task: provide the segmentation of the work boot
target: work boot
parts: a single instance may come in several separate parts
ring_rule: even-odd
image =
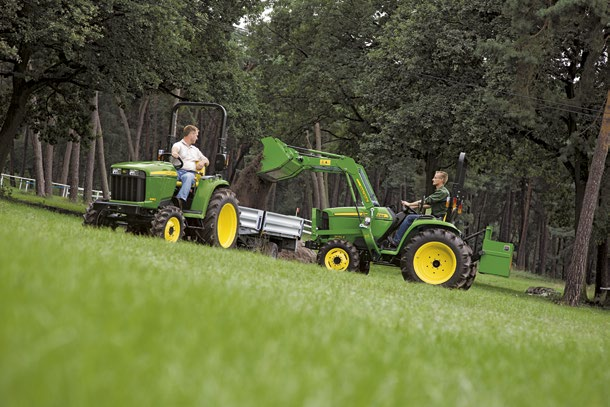
[[[172,204],[182,210],[184,206],[185,202],[185,201],[176,197],[173,197],[172,200]]]
[[[391,239],[386,239],[383,243],[382,241],[381,248],[384,249],[390,249],[388,250],[396,249],[397,245],[398,244],[394,243]]]

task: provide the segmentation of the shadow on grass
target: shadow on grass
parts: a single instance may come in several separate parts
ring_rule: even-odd
[[[541,295],[529,294],[526,292],[511,288],[498,286],[483,282],[475,282],[477,287],[489,292],[496,294],[514,297],[526,298],[539,301],[543,301],[555,304],[559,304],[563,295],[562,293],[557,292],[557,294],[547,295]]]
[[[475,281],[475,287],[483,289],[483,290],[495,293],[513,296],[524,296],[528,295],[525,292],[510,288],[504,287],[499,286],[483,282]]]

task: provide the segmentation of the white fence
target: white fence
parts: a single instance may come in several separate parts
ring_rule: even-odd
[[[10,186],[13,186],[22,191],[35,190],[36,186],[36,179],[27,178],[5,174],[1,174],[0,181],[0,186],[3,186],[5,183]],[[70,186],[66,184],[53,183],[53,194],[54,194],[67,198],[69,194]],[[103,197],[103,192],[98,190],[92,190],[92,199],[96,200]],[[80,187],[78,189],[78,195],[83,196],[84,192],[84,188]]]

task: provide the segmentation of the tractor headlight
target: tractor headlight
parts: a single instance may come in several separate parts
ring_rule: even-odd
[[[121,173],[121,169],[119,168],[112,168],[112,174],[115,175],[120,175]]]
[[[143,171],[137,170],[129,170],[129,176],[140,176],[142,172]]]

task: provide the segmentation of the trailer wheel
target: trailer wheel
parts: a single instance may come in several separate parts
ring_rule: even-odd
[[[359,271],[359,255],[357,249],[350,243],[344,240],[335,239],[326,243],[319,251],[317,257],[318,264],[325,267],[330,270],[345,271]]]
[[[277,259],[279,254],[279,249],[277,244],[273,242],[267,242],[264,247],[264,253],[268,255],[274,259]]]
[[[471,258],[472,252],[470,248],[459,236],[445,229],[426,229],[413,237],[406,246],[401,259],[401,267],[403,278],[407,281],[413,281],[453,288],[468,289],[475,277],[471,276]]]
[[[225,248],[231,248],[235,246],[238,234],[239,221],[238,202],[234,192],[226,188],[215,190],[211,197],[206,213],[205,219],[203,221],[203,231],[201,235],[202,239],[209,245]]]
[[[171,242],[176,242],[184,236],[185,222],[183,215],[179,208],[172,206],[168,206],[161,209],[156,213],[152,222],[151,233],[153,236],[157,236]]]

